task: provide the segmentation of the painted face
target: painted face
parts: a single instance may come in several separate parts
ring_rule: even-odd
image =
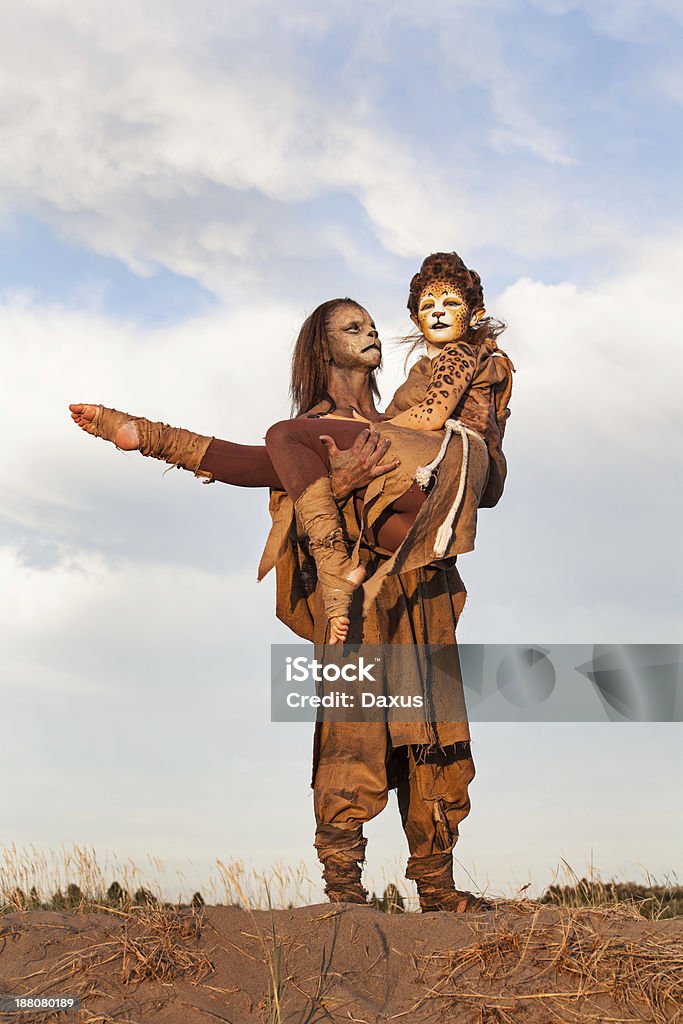
[[[471,311],[462,293],[455,284],[446,280],[436,280],[428,285],[420,295],[417,316],[417,323],[428,343],[439,346],[458,341],[466,337],[469,329],[483,313],[483,311]]]
[[[381,345],[375,325],[369,313],[361,307],[350,303],[338,307],[329,314],[326,326],[332,361],[337,367],[350,369],[359,368],[377,368],[381,361]]]

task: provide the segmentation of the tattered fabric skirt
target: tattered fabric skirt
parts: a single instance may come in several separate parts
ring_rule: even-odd
[[[431,477],[431,488],[422,507],[402,544],[391,556],[383,560],[363,587],[365,597],[363,614],[368,616],[372,604],[389,577],[403,574],[409,570],[429,565],[442,558],[448,559],[474,549],[479,504],[489,478],[489,457],[484,439],[477,432],[469,431],[466,440],[456,432],[451,436]],[[400,467],[390,474],[378,478],[369,485],[366,492],[361,530],[372,525],[383,511],[420,476],[420,469],[433,462],[444,442],[444,431],[420,431],[398,427],[390,423],[379,423],[378,431],[391,439],[391,458],[400,458]],[[457,514],[453,517],[454,501],[457,501]],[[466,464],[462,465],[466,448]]]

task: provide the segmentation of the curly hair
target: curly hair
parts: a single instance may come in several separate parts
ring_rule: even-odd
[[[362,309],[359,303],[348,297],[329,300],[318,306],[303,323],[296,341],[293,351],[290,390],[292,415],[296,416],[306,412],[323,400],[330,402],[329,412],[336,410],[336,404],[328,392],[328,373],[331,360],[327,330],[331,314],[340,306],[349,305]],[[370,391],[379,399],[379,390],[375,377],[376,370],[372,370],[369,375]]]
[[[424,289],[431,283],[437,280],[445,280],[455,285],[462,294],[471,312],[484,307],[484,299],[480,276],[477,272],[468,268],[456,252],[434,253],[425,258],[418,273],[413,276],[410,285],[407,307],[412,317],[417,319],[420,297]],[[492,317],[483,317],[470,329],[466,340],[471,344],[477,345],[488,338],[493,340],[505,330],[505,324]],[[414,343],[416,339],[412,335],[408,340]]]

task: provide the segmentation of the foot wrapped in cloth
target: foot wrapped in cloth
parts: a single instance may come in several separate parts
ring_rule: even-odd
[[[366,839],[362,835],[362,826],[346,828],[330,825],[322,825],[317,828],[315,845],[323,868],[323,877],[325,881],[325,892],[331,902],[343,902],[366,905],[368,893],[361,883],[362,864],[365,858]]]
[[[347,618],[353,595],[365,576],[365,568],[354,564],[347,549],[338,508],[333,496],[329,477],[325,476],[317,479],[304,490],[294,504],[295,512],[301,528],[308,541],[308,547],[315,561],[325,609],[331,623],[333,639],[343,639],[346,634],[343,623]],[[340,627],[335,620],[342,620]]]
[[[213,438],[198,434],[182,428],[176,428],[160,422],[152,422],[145,418],[135,416],[99,405],[95,417],[85,428],[90,433],[113,443],[122,450],[115,440],[118,432],[125,424],[132,424],[138,439],[138,449],[143,455],[156,458],[181,468],[192,471],[198,477],[208,477],[212,481],[212,474],[206,471],[201,471],[199,467]]]
[[[409,858],[406,873],[406,877],[415,881],[418,890],[421,912],[451,911],[457,913],[480,913],[494,910],[493,904],[469,892],[456,890],[454,882],[452,850],[430,856]]]

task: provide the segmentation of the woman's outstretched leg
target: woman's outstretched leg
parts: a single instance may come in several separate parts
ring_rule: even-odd
[[[78,403],[70,406],[73,421],[85,431],[114,443],[119,450],[139,452],[193,472],[207,482],[216,480],[236,486],[286,489],[295,502],[299,518],[311,541],[330,618],[334,619],[332,642],[345,639],[348,629],[348,609],[352,593],[362,582],[364,570],[353,566],[344,542],[341,519],[330,491],[328,450],[321,436],[331,437],[340,450],[348,450],[367,428],[360,422],[312,418],[301,418],[274,425],[267,434],[268,447],[235,444],[101,406]],[[386,550],[393,551],[399,546],[413,522],[425,495],[414,487],[382,514],[368,539]],[[357,512],[362,511],[364,489],[354,491]]]
[[[362,421],[353,421],[301,417],[296,419],[278,422],[269,428],[265,436],[266,447],[275,471],[292,500],[296,502],[302,493],[316,480],[329,475],[329,461],[327,448],[320,435],[330,435],[341,449],[349,448],[366,427]]]
[[[282,484],[274,469],[265,446],[241,445],[152,421],[100,405],[76,403],[69,405],[73,421],[86,432],[111,442],[120,450],[128,452],[138,450],[143,454],[192,471],[207,482],[216,480],[236,486],[282,488]]]
[[[200,464],[200,471],[210,473],[214,480],[235,486],[248,487],[267,487],[280,490],[285,489],[273,466],[268,451],[264,445],[242,445],[216,438],[213,438]]]

